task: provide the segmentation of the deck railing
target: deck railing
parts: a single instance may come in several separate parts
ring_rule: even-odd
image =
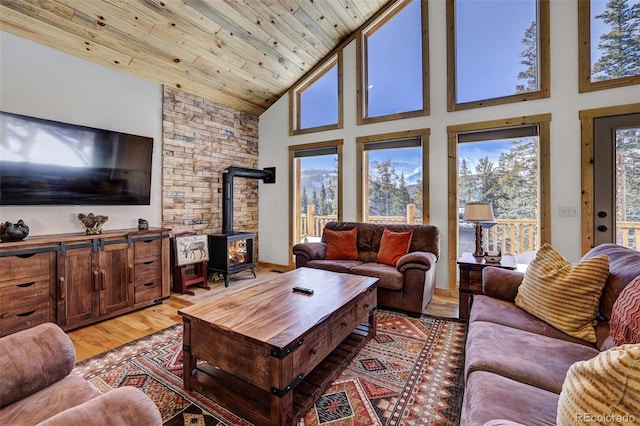
[[[616,221],[616,243],[631,248],[637,251],[640,251],[640,222],[620,221]]]
[[[484,251],[489,252],[495,252],[499,251],[504,254],[513,254],[536,250],[539,246],[538,230],[537,221],[530,219],[497,219],[496,224],[490,227],[483,227],[483,243]]]
[[[483,245],[484,251],[491,252],[499,251],[504,254],[516,254],[535,250],[539,248],[539,238],[537,221],[533,219],[498,219],[496,224],[490,227],[483,227]],[[313,204],[307,207],[310,214],[301,214],[301,230],[302,240],[306,237],[320,237],[327,222],[338,220],[336,215],[318,215],[314,213]],[[640,222],[618,221],[616,225],[617,235],[617,243],[640,251]],[[403,224],[408,223],[422,224],[422,217],[415,217],[415,205],[407,205],[407,216],[369,216],[366,222],[373,223]]]

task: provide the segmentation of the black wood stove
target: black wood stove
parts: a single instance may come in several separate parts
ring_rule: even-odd
[[[266,183],[275,183],[275,168],[268,168],[261,170],[236,167],[228,167],[223,174],[223,223],[222,234],[210,234],[208,238],[210,258],[208,264],[208,273],[222,273],[227,288],[229,284],[229,275],[250,269],[255,279],[254,244],[255,233],[246,232],[234,232],[233,225],[233,180],[235,176],[262,180]]]

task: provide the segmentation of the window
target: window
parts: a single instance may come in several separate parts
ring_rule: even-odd
[[[299,242],[310,241],[319,241],[326,222],[342,219],[341,197],[342,189],[342,139],[322,142],[291,146],[289,147],[290,159],[290,187],[292,191],[290,195],[290,209],[293,227],[291,232],[290,247]]]
[[[428,53],[428,25],[427,2],[418,0],[395,2],[379,17],[361,31],[357,38],[357,85],[360,89],[358,93],[358,124],[363,124],[424,115],[429,114]]]
[[[343,124],[342,91],[342,51],[339,51],[336,55],[313,70],[305,80],[290,90],[289,95],[291,107],[290,126],[290,135],[300,134],[342,128]]]
[[[373,223],[428,223],[428,204],[429,200],[428,183],[424,183],[424,176],[428,176],[428,145],[429,129],[377,135],[357,138],[357,168],[361,173],[359,178],[357,191],[358,195],[357,210],[358,221]]]
[[[447,0],[448,111],[452,111],[549,97],[549,76],[550,72],[549,53],[549,0],[491,1],[463,0]]]
[[[640,30],[640,0],[622,0],[618,1],[596,0],[578,1],[579,31],[579,91],[583,92],[618,87],[640,83],[640,41],[638,37]]]
[[[491,202],[497,222],[494,226],[483,226],[483,239],[484,251],[500,251],[504,254],[518,254],[538,249],[540,245],[550,240],[549,203],[549,145],[548,141],[550,114],[516,119],[500,120],[449,127],[449,181],[450,195],[449,240],[450,260],[450,290],[456,290],[456,259],[464,252],[473,252],[475,247],[475,226],[462,221],[462,213],[467,202]]]

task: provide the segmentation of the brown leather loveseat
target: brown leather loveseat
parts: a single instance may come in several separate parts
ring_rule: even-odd
[[[132,425],[161,426],[162,422],[160,412],[152,400],[136,387],[121,387],[102,394],[88,382],[72,372],[75,365],[75,350],[69,337],[54,323],[46,323],[0,338],[0,425],[89,425],[94,424],[119,426]]]
[[[419,316],[425,309],[433,295],[435,287],[436,263],[439,257],[440,239],[439,231],[436,227],[429,225],[391,224],[377,224],[353,222],[328,222],[324,230],[337,231],[348,231],[357,228],[357,259],[353,260],[334,259],[330,260],[325,259],[327,247],[324,232],[321,242],[298,243],[292,248],[296,259],[296,267],[309,267],[339,272],[370,276],[379,278],[377,296],[379,306],[402,310],[414,316]],[[400,258],[395,267],[377,262],[381,241],[385,228],[393,232],[412,232],[408,253]]]

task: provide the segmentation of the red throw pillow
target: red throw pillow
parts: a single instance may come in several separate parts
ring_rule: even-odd
[[[393,232],[385,228],[381,240],[380,247],[378,253],[377,262],[387,264],[392,266],[396,266],[400,258],[408,253],[412,237],[413,231],[401,232]]]
[[[614,304],[611,317],[609,324],[611,336],[617,345],[630,344],[636,344],[640,343],[640,276],[638,276],[627,285],[622,291]]]
[[[358,260],[357,241],[357,227],[349,231],[335,231],[324,229],[324,240],[326,244],[326,250],[325,259],[330,260]]]

